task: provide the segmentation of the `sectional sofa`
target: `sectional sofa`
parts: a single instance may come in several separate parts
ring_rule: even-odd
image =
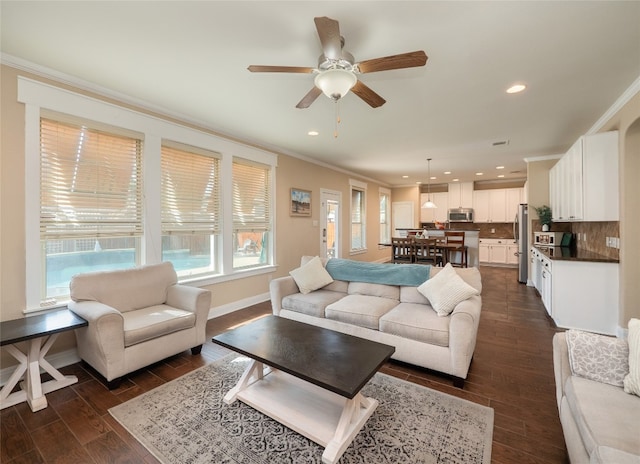
[[[356,262],[348,260],[320,260],[330,275],[334,263],[346,264],[347,268],[354,264],[359,267],[356,272],[341,272],[320,283],[321,287],[314,289],[301,289],[295,277],[313,258],[306,256],[301,259],[301,267],[288,276],[271,280],[270,291],[273,314],[394,346],[396,350],[392,358],[453,376],[454,386],[462,388],[474,353],[481,308],[481,277],[477,268],[446,269],[414,264],[385,264]],[[433,304],[422,292],[425,280],[430,281],[431,298],[438,301],[439,316]],[[447,316],[441,310],[443,300],[453,309]],[[415,275],[403,283],[402,273]],[[372,275],[375,282],[367,282]]]

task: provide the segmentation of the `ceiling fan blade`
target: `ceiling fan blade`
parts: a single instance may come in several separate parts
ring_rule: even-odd
[[[335,60],[340,58],[342,54],[342,46],[338,20],[337,21],[327,17],[316,17],[314,20],[321,43],[322,44],[323,52],[326,58]]]
[[[424,66],[427,60],[427,56],[424,51],[415,51],[412,52],[373,59],[364,61],[357,64],[360,73],[368,73],[389,70]]]
[[[351,91],[363,100],[372,107],[375,108],[382,106],[386,102],[383,98],[368,87],[359,80],[358,80],[355,85],[351,90]]]
[[[314,86],[302,99],[296,106],[296,108],[303,109],[308,108],[318,97],[323,92],[318,88]]]
[[[306,67],[282,66],[253,65],[250,65],[247,69],[251,72],[266,72],[289,73],[312,73],[316,68]]]

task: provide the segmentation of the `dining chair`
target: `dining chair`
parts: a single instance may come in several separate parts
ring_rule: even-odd
[[[434,238],[416,238],[414,241],[414,263],[423,264],[442,265],[442,256],[437,247],[437,240]]]
[[[452,266],[457,267],[467,267],[468,248],[465,244],[465,231],[445,231],[444,235],[446,247],[447,262],[451,263]]]
[[[392,237],[392,263],[412,263],[414,255],[413,251],[414,239],[407,237]]]

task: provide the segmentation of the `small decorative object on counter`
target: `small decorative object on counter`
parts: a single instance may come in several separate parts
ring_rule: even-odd
[[[533,207],[538,215],[539,220],[542,225],[542,231],[549,231],[552,220],[552,211],[550,207],[546,205],[539,207]]]

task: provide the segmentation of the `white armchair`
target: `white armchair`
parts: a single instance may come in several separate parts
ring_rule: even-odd
[[[124,375],[190,348],[193,354],[199,354],[206,337],[205,330],[211,299],[211,291],[177,284],[177,274],[169,261],[156,265],[148,265],[131,269],[80,274],[73,277],[70,283],[71,300],[68,308],[89,322],[88,326],[75,331],[80,358],[104,376],[110,389],[117,387]]]

